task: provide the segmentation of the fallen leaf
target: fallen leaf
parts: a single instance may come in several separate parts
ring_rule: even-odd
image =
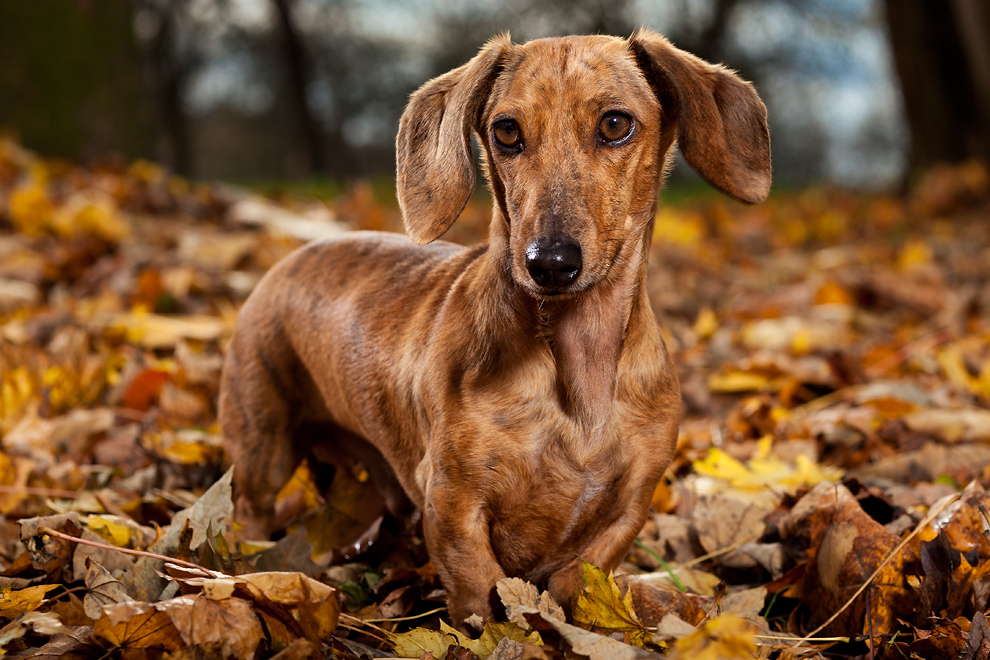
[[[724,614],[705,624],[695,632],[681,638],[674,642],[672,651],[667,657],[671,660],[730,660],[760,658],[760,655],[754,637],[756,629],[752,624],[739,617],[729,614]]]
[[[61,623],[55,614],[32,611],[23,613],[15,620],[0,628],[0,653],[2,653],[5,646],[12,641],[22,638],[27,632],[32,631],[36,634],[50,636],[65,634],[71,634],[72,631]]]
[[[506,616],[508,620],[521,626],[527,626],[528,624],[520,612],[521,608],[536,609],[562,621],[566,620],[563,609],[552,597],[548,592],[540,592],[534,585],[519,578],[503,578],[496,583],[496,589],[500,599],[506,610]]]
[[[137,649],[156,648],[168,650],[177,650],[183,646],[182,637],[167,614],[153,604],[131,601],[109,604],[105,606],[100,617],[94,625],[93,632],[94,637],[103,640],[115,647],[126,649]]]
[[[83,605],[86,615],[95,620],[99,619],[105,606],[116,603],[126,602],[134,600],[125,592],[122,584],[111,575],[104,567],[92,560],[87,560],[86,567],[85,583],[88,591],[83,600]]]
[[[10,590],[6,589],[0,590],[0,616],[13,620],[25,612],[29,612],[37,609],[45,602],[44,597],[46,593],[59,587],[59,585],[40,585],[18,590]]]
[[[227,598],[216,600],[202,596],[182,596],[157,603],[155,608],[168,616],[184,643],[189,646],[220,646],[220,657],[250,660],[264,637],[264,632],[250,602],[237,598]]]
[[[914,411],[905,415],[902,419],[909,429],[932,436],[946,443],[973,442],[981,442],[990,443],[990,410],[971,408],[966,409],[930,409]]]
[[[611,637],[588,631],[561,621],[550,615],[534,609],[521,608],[521,612],[532,627],[540,633],[546,641],[549,637],[557,636],[574,653],[592,660],[635,660],[660,659],[666,657],[642,648],[625,644]]]

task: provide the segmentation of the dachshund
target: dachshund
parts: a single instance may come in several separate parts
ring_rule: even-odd
[[[674,453],[680,412],[679,384],[646,291],[648,260],[658,197],[676,143],[685,159],[709,184],[745,204],[765,200],[772,180],[766,109],[752,86],[730,71],[678,49],[658,34],[642,28],[630,37],[576,36],[512,44],[507,34],[492,39],[466,64],[428,82],[412,95],[400,121],[397,139],[397,195],[407,235],[357,231],[304,246],[271,268],[241,309],[225,362],[219,406],[227,459],[235,464],[235,515],[249,535],[270,533],[276,494],[304,458],[321,465],[343,457],[362,463],[393,513],[421,512],[425,544],[447,594],[449,615],[459,627],[469,616],[492,617],[497,580],[514,575],[545,586],[567,608],[581,584],[581,558],[607,571],[619,565],[648,516],[652,495]],[[467,248],[438,240],[462,212],[477,182],[471,137],[476,136],[493,201],[488,244]]]

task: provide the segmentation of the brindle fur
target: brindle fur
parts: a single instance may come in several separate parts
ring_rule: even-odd
[[[352,456],[366,465],[393,512],[410,502],[422,512],[427,548],[447,592],[450,616],[459,624],[472,613],[489,617],[494,584],[506,575],[546,584],[553,597],[568,605],[580,583],[580,557],[607,570],[618,566],[649,512],[651,497],[674,451],[680,406],[678,382],[646,293],[647,261],[658,194],[675,136],[686,159],[706,180],[734,198],[751,203],[764,200],[770,185],[769,140],[764,107],[752,87],[728,71],[677,49],[656,33],[640,30],[628,40],[603,36],[545,39],[514,46],[507,36],[495,37],[470,62],[429,82],[413,95],[399,125],[397,189],[406,229],[413,240],[391,234],[360,232],[308,245],[273,267],[244,305],[227,358],[219,403],[228,459],[235,463],[236,515],[251,535],[269,534],[275,495],[304,457]],[[477,133],[494,201],[489,244],[471,249],[436,241],[460,214],[475,185],[471,135]],[[536,238],[569,237],[580,245],[583,266],[576,281],[558,296],[540,288],[526,270],[525,250]],[[602,114],[619,109],[635,121],[633,137],[619,146],[602,144],[595,135]],[[523,153],[508,156],[491,143],[491,123],[509,115],[517,121],[526,140]]]

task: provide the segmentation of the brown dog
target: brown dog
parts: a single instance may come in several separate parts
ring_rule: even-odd
[[[356,233],[306,246],[272,268],[243,307],[226,363],[219,408],[229,459],[235,463],[236,516],[253,534],[269,532],[275,495],[302,459],[350,455],[365,464],[393,510],[401,510],[405,496],[422,511],[427,548],[448,594],[449,613],[458,624],[473,613],[489,617],[494,583],[506,575],[546,584],[556,600],[568,605],[580,583],[580,557],[609,571],[621,561],[648,514],[652,494],[673,453],[679,419],[679,387],[644,286],[657,197],[675,135],[685,158],[707,181],[732,197],[750,203],[764,200],[770,185],[769,140],[764,107],[753,88],[728,71],[679,50],[655,33],[643,30],[627,40],[602,36],[547,39],[514,46],[505,35],[491,41],[469,63],[427,83],[413,95],[399,125],[397,195],[411,239],[382,233]],[[436,241],[458,217],[476,184],[470,135],[478,135],[494,200],[489,244],[468,249]]]

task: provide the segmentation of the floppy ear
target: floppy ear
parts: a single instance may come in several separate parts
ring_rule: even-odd
[[[464,208],[474,189],[476,177],[471,145],[471,130],[478,130],[480,116],[500,67],[503,55],[512,45],[506,33],[489,41],[475,57],[466,64],[428,82],[413,94],[401,118],[396,142],[397,164],[397,195],[406,231],[417,244],[425,244],[437,239],[450,227]]]
[[[678,146],[687,161],[707,182],[737,200],[748,203],[761,202],[767,197],[771,182],[770,146],[765,107],[752,86],[722,66],[711,64],[675,47],[661,35],[641,28],[629,40],[630,46],[645,76],[652,86],[666,117],[678,123]]]

